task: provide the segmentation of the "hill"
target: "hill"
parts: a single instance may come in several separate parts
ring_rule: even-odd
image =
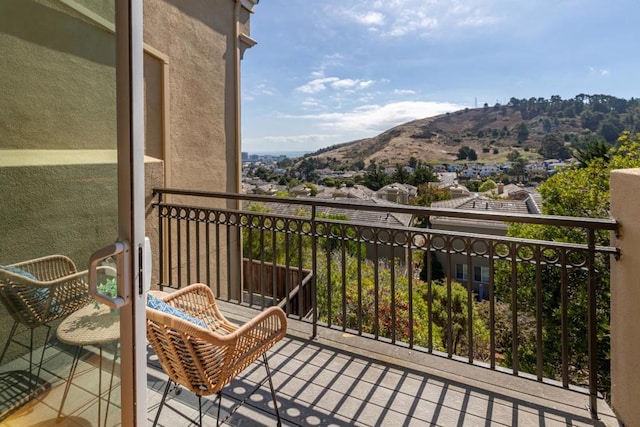
[[[640,132],[640,100],[632,98],[627,100],[607,95],[580,95],[566,101],[555,95],[550,98],[511,99],[506,105],[485,106],[412,121],[392,128],[374,137],[345,143],[323,149],[305,156],[306,163],[312,162],[317,167],[330,167],[334,169],[352,169],[369,165],[371,161],[384,166],[405,165],[411,157],[425,163],[456,162],[461,147],[468,147],[476,152],[478,162],[504,161],[509,152],[516,149],[529,158],[555,154],[546,148],[550,141],[554,141],[569,154],[587,138],[599,137],[613,144],[620,133],[625,130]]]

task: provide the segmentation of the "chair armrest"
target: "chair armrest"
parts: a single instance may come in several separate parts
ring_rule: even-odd
[[[239,372],[267,351],[285,336],[287,328],[287,320],[284,311],[278,307],[270,307],[262,312],[233,332],[229,338],[236,337],[236,343],[233,354],[230,369],[232,371]]]

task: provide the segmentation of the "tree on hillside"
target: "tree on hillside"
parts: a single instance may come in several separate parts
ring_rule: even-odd
[[[473,161],[477,160],[477,155],[476,151],[468,146],[463,146],[458,150],[457,159],[459,160],[463,160],[468,159]]]
[[[516,130],[517,138],[518,142],[522,142],[526,141],[529,137],[529,130],[528,125],[524,122],[520,122],[516,127],[515,132]]]
[[[571,157],[571,153],[570,149],[566,147],[564,143],[556,134],[550,134],[545,136],[541,144],[541,146],[538,152],[545,158],[549,159],[556,158],[562,160],[564,160]]]
[[[412,185],[418,187],[425,183],[438,181],[438,177],[433,171],[430,167],[419,162],[418,163],[409,182]]]
[[[517,264],[517,298],[519,310],[523,317],[535,317],[536,297],[536,268],[540,269],[544,286],[543,340],[545,377],[560,378],[562,349],[561,324],[562,284],[565,279],[568,297],[569,361],[571,379],[575,384],[583,381],[587,371],[587,339],[587,302],[586,285],[588,272],[580,268],[570,268],[564,274],[552,263],[543,263],[539,268],[532,263],[522,262]],[[543,214],[554,215],[605,218],[609,216],[609,174],[612,169],[640,167],[640,134],[635,136],[625,132],[619,139],[619,147],[611,149],[608,161],[601,157],[594,157],[582,168],[563,170],[540,185],[539,190],[544,200]],[[598,376],[600,390],[606,392],[610,384],[609,335],[610,298],[609,293],[610,276],[609,255],[598,253],[595,257],[595,269],[597,288],[596,302],[597,306]],[[581,229],[572,229],[529,224],[518,224],[509,227],[508,237],[586,244],[586,232]],[[511,301],[512,265],[507,262],[498,262],[496,270],[496,294],[502,301]],[[525,338],[520,339],[518,350],[520,369],[532,373],[536,372],[536,343]],[[596,245],[608,245],[610,236],[607,231],[596,233]],[[512,360],[511,347],[503,348],[508,363]]]

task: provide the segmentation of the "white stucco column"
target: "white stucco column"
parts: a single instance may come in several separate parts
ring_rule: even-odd
[[[619,261],[612,261],[611,278],[611,364],[612,386],[612,407],[625,426],[640,426],[640,408],[639,404],[640,390],[640,169],[626,169],[611,172],[611,214],[620,224],[620,235],[615,244],[622,250]]]

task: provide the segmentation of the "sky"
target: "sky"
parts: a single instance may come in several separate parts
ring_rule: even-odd
[[[640,0],[260,0],[251,17],[251,37],[259,43],[245,52],[242,64],[242,150],[250,152],[311,151],[337,144],[374,136],[398,124],[469,107],[507,103],[511,97],[521,98],[561,96],[564,100],[580,94],[606,94],[628,99],[640,97]]]

